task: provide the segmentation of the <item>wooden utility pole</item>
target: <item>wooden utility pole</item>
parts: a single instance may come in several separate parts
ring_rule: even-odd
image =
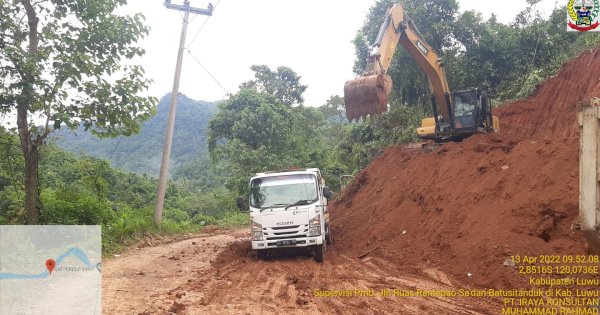
[[[180,40],[175,73],[173,87],[171,95],[169,112],[163,152],[159,177],[155,210],[154,211],[154,222],[156,226],[160,227],[162,220],[164,201],[168,178],[168,171],[176,113],[177,99],[179,92],[179,87],[182,63],[186,37],[187,27],[189,23],[189,17],[190,13],[212,16],[213,7],[210,3],[207,9],[203,9],[191,7],[189,0],[185,0],[183,5],[172,4],[170,0],[165,0],[164,4],[167,8],[184,12],[183,22]]]

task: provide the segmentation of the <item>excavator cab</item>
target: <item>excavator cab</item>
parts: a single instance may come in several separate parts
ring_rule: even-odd
[[[462,131],[469,132],[474,132],[477,126],[478,115],[481,102],[481,98],[478,94],[476,90],[472,90],[453,93],[454,109],[454,128],[456,133],[462,133]]]
[[[492,115],[487,95],[485,92],[478,89],[469,89],[451,93],[449,113],[450,112],[450,121],[443,121],[442,117],[427,118],[423,119],[421,128],[417,128],[417,136],[422,139],[441,141],[458,141],[477,133],[499,132],[499,122],[498,118]],[[433,105],[434,115],[437,115],[437,110],[435,102]]]
[[[498,117],[493,116],[486,92],[478,89],[472,89],[468,90],[458,91],[452,93],[454,134],[460,139],[464,138],[476,133],[490,133],[499,131],[499,121]]]

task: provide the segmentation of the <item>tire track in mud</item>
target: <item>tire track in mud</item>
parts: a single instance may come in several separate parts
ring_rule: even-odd
[[[414,313],[431,314],[484,314],[497,313],[499,304],[496,300],[464,299],[437,297],[355,296],[345,297],[320,297],[315,295],[315,290],[352,290],[358,289],[378,291],[384,289],[412,290],[417,289],[457,289],[465,285],[452,283],[446,275],[435,269],[416,266],[418,272],[410,273],[398,269],[398,262],[390,262],[376,257],[354,258],[341,252],[333,246],[328,247],[325,263],[317,263],[302,251],[290,251],[265,260],[257,260],[250,250],[246,233],[226,232],[234,235],[222,237],[215,243],[206,239],[206,245],[210,253],[201,258],[204,264],[190,265],[191,260],[198,260],[198,256],[191,255],[174,267],[163,267],[181,276],[177,281],[170,281],[163,285],[172,285],[168,288],[156,289],[150,300],[114,307],[107,314],[118,314],[118,310],[136,314],[272,314],[410,314]],[[148,282],[139,283],[140,277],[126,276],[117,282],[112,278],[103,283],[112,290],[124,287],[133,288],[143,286],[151,288]],[[157,251],[167,257],[176,253],[182,254],[182,246],[174,245]],[[139,262],[165,265],[164,257],[158,256]],[[112,300],[119,296],[113,292],[105,295]],[[123,270],[114,270],[114,274],[128,274]],[[168,271],[160,277],[168,277]],[[144,267],[150,270],[153,266]],[[184,269],[189,271],[177,272]]]
[[[287,282],[285,281],[286,273],[281,273],[281,275],[275,280],[273,284],[270,288],[270,293],[271,297],[273,300],[281,298],[282,298],[284,297],[284,293],[286,297],[287,295],[287,291],[281,291],[281,290],[285,283],[287,286]]]
[[[197,278],[210,278],[214,275],[211,271],[211,263],[226,244],[245,235],[246,231],[237,230],[214,235],[204,234],[178,242],[147,247],[137,247],[113,258],[103,260],[102,298],[103,314],[164,314],[172,311],[181,312],[187,304],[201,304],[206,298],[207,291],[200,290],[181,291],[177,288]]]

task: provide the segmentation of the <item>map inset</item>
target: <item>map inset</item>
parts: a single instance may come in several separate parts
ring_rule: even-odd
[[[101,226],[12,226],[0,225],[0,315],[13,314],[101,314]]]

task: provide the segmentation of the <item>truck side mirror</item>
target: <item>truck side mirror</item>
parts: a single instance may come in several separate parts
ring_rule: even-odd
[[[246,201],[244,197],[240,196],[239,196],[236,201],[237,202],[237,206],[239,209],[239,210],[243,212],[247,212],[248,210],[248,208],[246,206]]]
[[[328,199],[331,197],[331,192],[329,187],[325,186],[323,188],[323,196]]]

